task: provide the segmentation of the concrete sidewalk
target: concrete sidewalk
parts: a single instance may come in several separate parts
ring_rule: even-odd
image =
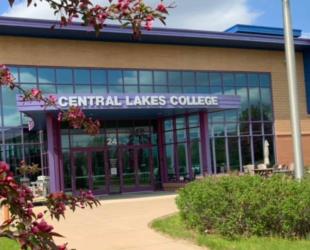
[[[173,250],[196,250],[203,249],[185,241],[171,239],[156,232],[149,228],[148,224],[154,219],[177,211],[174,200],[175,194],[153,193],[151,194],[114,196],[103,198],[101,207],[93,209],[79,210],[74,213],[68,213],[66,219],[59,222],[51,222],[55,227],[56,231],[66,236],[66,239],[56,240],[60,242],[69,242],[69,246],[78,250]]]

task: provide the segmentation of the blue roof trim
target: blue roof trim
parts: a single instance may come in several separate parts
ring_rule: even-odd
[[[225,32],[232,33],[237,33],[256,34],[266,35],[279,36],[284,36],[284,32],[283,28],[279,28],[262,26],[257,26],[247,25],[237,24],[226,30],[225,31]],[[294,37],[297,38],[301,36],[302,34],[302,30],[298,29],[294,29],[293,32]]]
[[[305,81],[306,92],[307,108],[308,114],[310,114],[310,50],[308,50],[303,52],[304,62]]]
[[[150,31],[143,30],[142,35],[139,41],[133,41],[131,28],[123,28],[117,25],[108,25],[96,36],[94,31],[89,27],[82,26],[81,23],[74,23],[65,27],[55,27],[55,29],[51,29],[52,25],[57,24],[57,21],[51,21],[45,20],[5,17],[0,17],[0,35],[19,36],[43,38],[69,39],[76,40],[87,40],[92,41],[138,43],[181,45],[204,46],[208,46],[232,48],[246,48],[259,49],[284,50],[284,41],[283,37],[277,36],[269,36],[258,34],[247,34],[223,32],[215,32],[194,30],[163,28],[155,28]],[[295,48],[300,51],[310,48],[310,39],[295,38]]]

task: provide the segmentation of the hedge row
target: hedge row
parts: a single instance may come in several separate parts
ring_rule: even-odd
[[[227,177],[208,177],[203,180],[194,182],[189,184],[184,188],[180,190],[177,199],[177,204],[180,210],[181,217],[188,227],[201,231],[211,233],[217,233],[232,238],[240,236],[244,236],[248,237],[253,235],[262,236],[278,236],[288,238],[306,238],[310,236],[310,181],[306,180],[298,182],[289,178],[277,176],[267,179],[254,176],[231,176]]]

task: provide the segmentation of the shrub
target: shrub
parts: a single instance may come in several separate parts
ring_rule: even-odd
[[[177,204],[180,210],[180,214],[186,225],[191,228],[204,232],[218,233],[227,237],[234,238],[240,236],[278,236],[288,238],[307,238],[310,234],[310,181],[306,180],[299,182],[283,176],[275,176],[267,179],[256,176],[228,176],[226,177],[208,177],[203,180],[194,182],[189,184],[184,188],[180,190],[177,199]]]

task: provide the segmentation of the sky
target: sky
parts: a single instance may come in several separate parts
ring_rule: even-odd
[[[236,24],[246,24],[266,26],[277,27],[282,27],[282,0],[170,0],[163,1],[167,3],[175,2],[176,8],[170,10],[170,14],[167,20],[167,27],[174,28],[183,28],[204,30],[217,31],[222,31]],[[26,0],[16,0],[16,5],[12,8],[9,7],[8,0],[0,0],[0,15],[20,17],[41,18],[55,20],[57,19],[46,5],[38,2],[38,8],[26,8]],[[310,0],[291,0],[293,27],[299,29],[303,30],[303,36],[310,37]],[[144,0],[154,6],[160,0]],[[108,0],[93,0],[93,2],[100,3],[107,3]]]

